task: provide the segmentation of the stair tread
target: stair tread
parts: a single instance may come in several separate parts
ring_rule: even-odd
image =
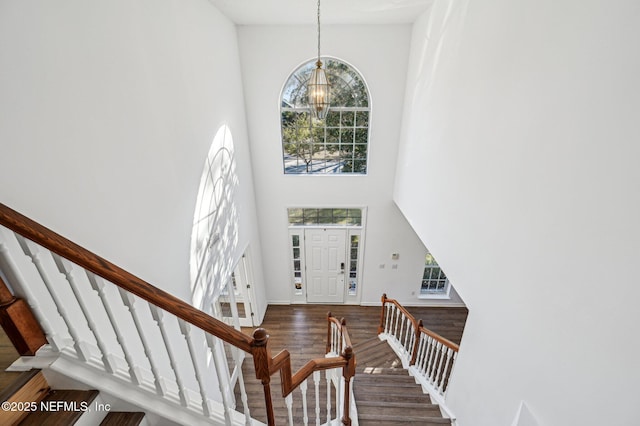
[[[74,424],[77,420],[86,410],[98,394],[96,390],[53,390],[41,401],[46,404],[50,404],[50,410],[46,411],[39,411],[43,407],[42,403],[38,406],[38,410],[32,412],[19,424],[22,426],[65,426]]]
[[[37,375],[42,371],[38,369],[33,369],[21,373],[5,388],[4,388],[0,394],[0,401],[3,402],[8,400]]]
[[[439,410],[439,405],[431,403],[427,404],[423,402],[418,403],[401,401],[395,402],[385,402],[384,407],[409,408],[407,409],[415,408],[431,410],[435,409]],[[380,401],[358,401],[358,405],[367,406],[381,406]]]
[[[358,416],[359,421],[364,420],[375,420],[379,423],[382,423],[386,425],[390,422],[395,422],[423,424],[426,422],[441,424],[450,424],[451,420],[440,417],[428,416],[400,416],[388,415],[359,413]]]
[[[36,369],[20,374],[10,386],[3,392],[2,401],[15,402],[23,402],[27,401],[37,404],[48,395],[50,388],[41,370]],[[18,424],[30,413],[25,410],[19,411],[0,411],[0,424]]]
[[[371,347],[373,347],[378,345],[381,343],[385,343],[376,337],[369,339],[358,343],[353,346],[354,351],[358,348],[359,352],[363,351]]]
[[[415,378],[407,374],[356,374],[355,379],[363,383],[370,383],[378,381],[388,383],[401,383],[405,382],[415,385]]]
[[[353,382],[354,397],[358,408],[359,425],[364,426],[376,425],[397,426],[419,424],[423,426],[451,425],[451,420],[442,417],[439,405],[433,404],[430,397],[407,371],[396,354],[386,342],[374,339],[361,343],[360,348],[353,348],[357,355],[358,367]]]
[[[416,422],[414,421],[405,421],[400,419],[396,420],[385,420],[383,424],[386,426],[406,426],[410,424],[417,424],[421,426],[439,426],[443,424],[447,425],[451,425],[451,422],[446,419],[435,419],[432,421],[423,418]],[[359,426],[380,426],[381,422],[377,419],[359,419]]]
[[[431,400],[428,396],[422,397],[416,395],[412,397],[410,396],[398,394],[396,395],[391,395],[379,394],[377,395],[356,395],[356,405],[358,405],[362,402],[370,401],[373,402],[378,402],[379,406],[385,404],[389,402],[407,402],[427,404],[432,404]]]
[[[99,426],[137,426],[141,423],[145,416],[145,412],[111,412],[107,414]]]
[[[391,375],[399,375],[408,376],[408,372],[404,368],[384,367],[380,367],[368,366],[366,367],[360,367],[356,369],[356,375],[374,375],[378,374]]]
[[[443,418],[440,410],[437,406],[421,407],[408,408],[402,407],[392,407],[379,404],[378,406],[366,407],[366,414],[373,417],[378,417],[382,415],[398,417],[424,417]]]
[[[424,394],[421,388],[416,386],[412,384],[400,383],[387,383],[374,382],[370,383],[354,383],[354,388],[364,392],[369,391],[372,393],[378,393],[385,392],[396,393],[419,394]]]

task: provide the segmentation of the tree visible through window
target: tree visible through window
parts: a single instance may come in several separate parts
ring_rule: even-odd
[[[367,161],[370,111],[368,91],[361,76],[350,66],[336,59],[323,58],[331,86],[331,106],[325,120],[314,120],[308,111],[307,90],[307,82],[311,72],[315,65],[315,60],[308,62],[297,69],[286,82],[281,101],[281,116],[284,170],[285,174],[330,174],[334,173],[365,174],[367,170]]]
[[[446,295],[449,291],[449,281],[445,274],[440,267],[431,253],[427,253],[425,257],[425,264],[421,284],[420,295]]]

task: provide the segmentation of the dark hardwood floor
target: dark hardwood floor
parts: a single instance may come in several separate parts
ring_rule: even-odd
[[[330,311],[336,318],[345,318],[353,346],[377,336],[377,329],[380,319],[381,307],[372,307],[337,305],[310,305],[269,305],[261,327],[267,330],[270,336],[270,346],[273,356],[285,348],[290,352],[293,372],[298,371],[309,359],[324,357],[327,331],[326,314]],[[459,344],[461,339],[468,312],[466,308],[446,308],[408,307],[407,309],[417,318],[423,320],[424,326],[452,341]],[[252,358],[248,357],[243,367],[251,414],[256,419],[266,422],[262,385],[256,378]],[[279,375],[272,376],[271,389],[275,407],[277,424],[286,424],[286,409],[280,393],[280,382]],[[242,405],[237,391],[237,409],[242,411]],[[253,328],[243,328],[243,333],[252,334]]]
[[[324,357],[327,331],[327,312],[331,312],[336,318],[345,318],[353,344],[357,345],[377,336],[377,329],[380,319],[381,307],[373,307],[335,305],[308,305],[269,305],[261,327],[266,329],[270,336],[270,345],[273,356],[285,348],[290,352],[293,372],[298,371],[308,360]],[[460,343],[467,315],[467,308],[412,308],[407,309],[418,319],[422,319],[426,327],[454,342]],[[243,366],[251,416],[266,423],[266,413],[264,405],[264,396],[261,383],[256,379],[252,360],[250,355]],[[5,372],[4,370],[19,357],[13,346],[0,328],[0,391],[13,381],[20,373]],[[277,424],[287,424],[287,411],[281,396],[279,375],[275,374],[272,378],[271,387],[276,412]],[[236,409],[243,411],[238,391],[236,395],[237,402]],[[243,332],[251,335],[255,328],[243,328]],[[323,394],[326,387],[321,386]]]
[[[21,374],[18,372],[6,372],[5,370],[15,361],[19,358],[19,355],[2,328],[0,326],[0,392],[3,390],[17,378]]]

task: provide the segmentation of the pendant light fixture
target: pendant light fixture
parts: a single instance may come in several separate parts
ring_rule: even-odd
[[[317,24],[318,46],[318,53],[317,57],[316,68],[312,70],[308,84],[308,102],[310,109],[313,118],[321,120],[326,117],[330,104],[330,85],[326,75],[325,69],[322,68],[323,64],[320,58],[320,0],[317,1]]]

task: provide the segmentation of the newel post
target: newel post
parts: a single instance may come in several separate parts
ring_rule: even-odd
[[[257,379],[261,380],[263,387],[267,416],[267,421],[269,426],[275,426],[275,420],[270,385],[270,364],[272,359],[268,342],[269,336],[264,328],[258,328],[253,332],[252,353],[254,361],[254,365]]]
[[[381,297],[382,307],[380,320],[380,324],[378,328],[378,334],[380,334],[384,332],[385,323],[385,305],[387,300],[387,296],[385,292]]]
[[[346,426],[351,426],[350,411],[350,383],[351,379],[355,374],[356,360],[351,347],[347,346],[341,355],[346,359],[347,363],[343,368],[344,388],[344,395],[343,416],[341,420],[342,424]]]
[[[411,358],[409,366],[410,365],[415,365],[416,360],[419,346],[419,342],[421,334],[421,331],[420,331],[423,326],[423,322],[421,319],[417,321],[417,325],[415,331],[415,335]]]
[[[27,303],[22,299],[17,298],[16,299],[0,276],[0,324],[16,349],[19,354],[23,356],[33,356],[39,348],[47,343],[45,335],[39,323],[33,314]]]

